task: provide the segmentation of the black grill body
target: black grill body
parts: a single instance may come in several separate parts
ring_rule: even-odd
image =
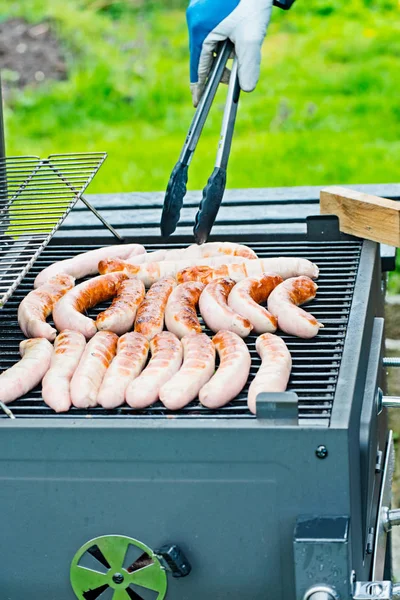
[[[69,582],[69,563],[79,547],[93,537],[119,533],[142,541],[153,549],[168,543],[178,544],[193,565],[189,577],[176,579],[169,576],[167,600],[248,599],[302,600],[306,585],[319,582],[295,580],[294,531],[300,516],[339,517],[350,519],[346,573],[330,568],[329,583],[350,593],[350,573],[354,569],[359,580],[369,580],[371,565],[368,543],[375,525],[381,474],[375,472],[377,451],[385,449],[386,425],[384,412],[378,417],[375,403],[378,385],[382,386],[383,292],[379,246],[347,237],[334,240],[318,239],[310,235],[234,238],[249,243],[261,256],[294,255],[313,259],[321,268],[318,297],[308,308],[326,325],[318,338],[308,341],[285,337],[295,361],[289,388],[299,396],[298,423],[270,420],[267,415],[251,416],[246,407],[246,391],[228,406],[215,412],[200,408],[197,401],[179,413],[166,412],[160,405],[137,414],[126,406],[111,412],[98,409],[55,415],[41,402],[39,389],[9,406],[17,418],[0,417],[0,500],[3,507],[1,597],[13,600],[52,598],[71,600],[75,597]],[[35,274],[49,263],[95,247],[92,240],[59,238],[46,249],[39,261],[0,314],[1,368],[7,367],[17,359],[20,335],[16,322],[16,305],[31,287]],[[253,363],[251,377],[257,369],[254,337],[249,340]],[[102,246],[110,240],[96,239],[95,246]],[[186,245],[188,239],[178,239],[175,245]]]

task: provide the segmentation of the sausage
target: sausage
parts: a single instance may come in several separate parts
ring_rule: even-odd
[[[147,359],[149,348],[149,341],[142,335],[135,332],[129,332],[119,338],[117,346],[117,353],[106,372],[98,394],[97,401],[103,408],[112,409],[122,405],[125,401],[126,391],[129,384],[139,375],[143,368]]]
[[[153,252],[146,253],[128,260],[129,263],[140,264],[159,261],[173,261],[185,259],[201,259],[223,255],[235,256],[250,259],[256,259],[257,255],[252,249],[244,245],[228,242],[212,242],[201,245],[194,244],[185,248],[168,250],[164,249]]]
[[[65,330],[57,336],[54,343],[54,350],[51,359],[50,367],[43,379],[42,384],[42,395],[44,402],[58,413],[68,411],[71,406],[70,387],[70,383],[74,373],[78,365],[86,345],[86,339],[81,333],[69,330]]]
[[[190,258],[174,261],[167,261],[169,260],[139,264],[131,264],[130,262],[118,259],[109,259],[100,261],[98,267],[99,272],[102,274],[118,271],[124,271],[131,277],[137,277],[142,280],[147,288],[160,279],[164,277],[172,277],[175,279],[178,272],[187,267],[192,266],[203,265],[213,267],[217,267],[223,264],[239,264],[256,261],[234,256],[217,256],[205,259],[190,259]]]
[[[192,280],[200,281],[206,284],[217,278],[224,277],[228,277],[238,282],[249,277],[260,277],[264,273],[273,273],[278,275],[285,279],[296,276],[306,275],[314,279],[318,277],[319,271],[318,266],[306,259],[300,258],[281,257],[277,258],[272,258],[248,260],[242,262],[235,260],[230,263],[215,265],[189,265],[176,274],[177,283],[181,283]]]
[[[28,392],[38,385],[49,368],[53,350],[53,346],[47,339],[41,338],[31,338],[21,342],[19,348],[22,359],[0,375],[0,401],[6,404],[15,400]]]
[[[261,277],[245,279],[235,285],[229,295],[228,300],[228,304],[230,308],[251,322],[255,333],[259,334],[267,332],[274,332],[277,328],[277,318],[272,315],[267,309],[259,305],[262,302],[266,302],[272,290],[283,281],[281,276],[273,274],[263,274]]]
[[[211,282],[205,288],[200,298],[199,304],[200,312],[206,324],[212,331],[217,332],[222,329],[232,331],[236,333],[241,337],[245,337],[249,335],[253,327],[248,319],[246,319],[234,311],[228,306],[227,302],[229,294],[236,282],[228,278],[222,278]]]
[[[121,272],[96,277],[80,284],[63,296],[63,297],[55,306],[53,312],[53,318],[58,331],[69,329],[80,332],[89,340],[95,334],[97,329],[94,321],[81,313],[104,301],[111,299],[117,292],[119,286],[127,277],[126,273]]]
[[[220,359],[220,363],[216,372],[200,391],[199,395],[199,399],[202,404],[208,408],[215,409],[225,405],[237,396],[246,384],[249,375],[251,364],[251,357],[245,342],[236,334],[230,331],[219,331],[212,340]]]
[[[96,321],[96,326],[98,330],[105,330],[112,331],[117,334],[121,335],[132,329],[138,308],[145,296],[145,288],[143,283],[137,279],[129,279],[122,282],[118,288],[117,293],[110,307],[98,315]]]
[[[170,295],[166,306],[165,319],[166,328],[180,339],[186,335],[193,333],[201,333],[202,329],[196,313],[196,308],[198,304],[200,296],[205,286],[201,283],[197,282],[190,282],[177,286]]]
[[[291,278],[277,286],[271,293],[268,299],[268,309],[278,319],[278,327],[285,333],[307,339],[315,337],[323,326],[315,317],[297,306],[315,298],[318,287],[310,278],[303,276],[304,277]]]
[[[215,369],[215,348],[211,340],[207,335],[203,334],[193,334],[186,336],[181,340],[183,348],[184,358],[181,369],[166,383],[161,387],[159,396],[161,401],[168,409],[177,410],[185,406],[197,397],[202,387],[209,381],[213,374]]]
[[[183,352],[182,345],[176,336],[169,332],[161,332],[150,341],[151,358],[147,366],[138,377],[129,384],[126,393],[126,400],[129,405],[134,408],[139,409],[149,406],[158,400],[161,386],[168,381],[179,369],[181,365]]]
[[[155,335],[163,330],[165,311],[168,299],[176,284],[175,280],[169,276],[153,284],[138,309],[135,324],[135,331],[142,334],[150,341]]]
[[[112,258],[116,257],[124,259],[128,258],[131,259],[135,256],[146,253],[144,246],[137,244],[125,244],[100,248],[80,254],[72,258],[54,263],[39,273],[35,279],[34,286],[36,288],[42,285],[55,275],[62,273],[68,274],[77,279],[96,274],[99,261],[108,258]]]
[[[67,274],[60,274],[51,278],[45,283],[37,289],[30,292],[21,302],[18,309],[18,322],[21,329],[25,336],[30,337],[42,337],[52,341],[56,338],[57,332],[50,324],[46,323],[46,319],[52,312],[55,305],[62,296],[68,291],[74,287],[75,279],[71,276]]]
[[[260,367],[256,375],[249,388],[248,397],[248,406],[250,411],[255,414],[256,412],[256,399],[258,394],[266,392],[282,392],[286,391],[292,366],[292,361],[290,353],[284,341],[279,337],[270,333],[265,333],[256,339],[256,349],[261,358],[262,362]]]
[[[102,331],[95,334],[93,338],[88,342],[79,362],[78,366],[72,378],[70,388],[71,400],[73,405],[78,408],[87,408],[96,406],[98,393],[105,374],[112,360],[116,353],[118,339],[117,335],[111,332]]]

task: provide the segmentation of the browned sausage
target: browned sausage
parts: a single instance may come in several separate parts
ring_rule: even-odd
[[[155,335],[163,330],[166,305],[169,297],[176,284],[175,280],[170,277],[166,277],[152,285],[138,309],[135,324],[135,331],[142,334],[150,341]]]

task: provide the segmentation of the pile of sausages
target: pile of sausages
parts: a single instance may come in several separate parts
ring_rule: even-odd
[[[99,405],[109,410],[126,403],[134,409],[144,409],[160,399],[167,409],[178,410],[197,398],[206,407],[217,408],[227,404],[241,392],[249,377],[251,357],[243,339],[252,332],[257,334],[256,349],[262,360],[261,366],[249,389],[248,407],[254,414],[257,395],[261,392],[285,392],[291,371],[291,356],[284,341],[274,333],[277,329],[304,338],[314,337],[323,325],[299,306],[314,298],[317,290],[318,267],[306,259],[285,257],[261,259],[247,246],[226,242],[214,242],[198,246],[147,253],[142,245],[132,244],[98,249],[52,265],[37,275],[34,288],[19,305],[18,318],[21,329],[27,338],[20,345],[22,360],[0,375],[0,400],[5,403],[13,401],[28,392],[41,382],[44,401],[57,412],[67,411],[70,407],[87,408]],[[93,320],[84,313],[98,304],[112,300],[110,306]],[[209,329],[216,334],[212,339],[203,332],[198,312]],[[75,280],[95,276],[75,286]],[[55,328],[45,320],[52,314]],[[220,365],[215,369],[217,354]]]

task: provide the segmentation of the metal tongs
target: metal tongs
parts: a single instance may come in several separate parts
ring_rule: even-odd
[[[179,221],[184,198],[187,190],[188,170],[192,158],[224,72],[225,67],[234,47],[230,40],[226,40],[220,46],[208,79],[205,90],[196,111],[178,161],[173,170],[166,190],[161,221],[161,232],[163,236],[169,236],[174,232]],[[196,243],[201,244],[206,242],[215,220],[223,198],[226,182],[226,174],[237,111],[240,92],[237,58],[235,55],[233,62],[231,74],[214,171],[211,175],[203,191],[202,199],[196,217],[193,231]]]

